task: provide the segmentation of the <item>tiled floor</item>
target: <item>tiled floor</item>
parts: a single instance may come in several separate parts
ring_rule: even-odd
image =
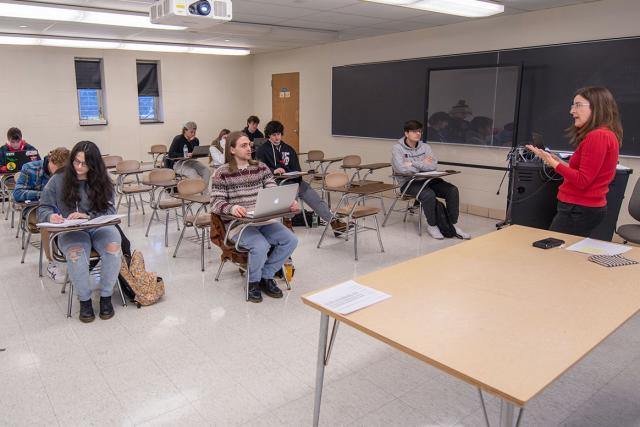
[[[375,234],[362,235],[359,263],[353,261],[352,246],[331,237],[322,249],[315,249],[321,230],[296,228],[301,243],[294,256],[296,272],[292,290],[281,301],[268,298],[259,305],[243,301],[242,279],[233,265],[226,266],[220,282],[214,282],[219,253],[216,247],[206,251],[206,272],[199,271],[199,246],[185,241],[177,259],[171,256],[178,235],[172,224],[169,249],[163,246],[162,225],[153,225],[150,238],[144,238],[147,216],[136,213],[127,232],[135,248],[144,252],[149,270],[158,271],[166,281],[167,295],[159,304],[141,309],[121,307],[116,296],[116,315],[112,320],[81,324],[77,319],[78,303],[74,304],[74,318],[66,319],[66,295],[60,294],[60,286],[37,276],[37,249],[31,248],[24,266],[19,263],[19,245],[7,221],[0,221],[0,233],[4,243],[0,247],[0,347],[7,350],[0,353],[0,425],[196,425],[311,426],[319,314],[300,303],[302,294],[459,242],[439,241],[415,233],[415,222],[402,223],[398,215],[383,231],[385,254],[379,254]],[[326,375],[321,422],[324,426],[480,426],[484,424],[476,389],[344,326],[340,330]],[[634,318],[529,404],[524,417],[523,426],[640,426],[640,319]],[[475,236],[494,230],[494,220],[464,215],[460,223]],[[487,396],[490,414],[494,420],[498,417],[499,401]]]

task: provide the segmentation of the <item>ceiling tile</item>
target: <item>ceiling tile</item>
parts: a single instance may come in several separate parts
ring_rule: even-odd
[[[385,21],[384,19],[367,17],[335,12],[318,12],[311,15],[305,16],[304,20],[316,22],[330,22],[343,25],[347,25],[351,27],[366,26],[373,26]]]
[[[330,10],[361,3],[361,0],[253,0],[256,2],[273,4],[291,7],[302,7],[317,10]],[[242,0],[234,0],[234,6],[236,2]]]
[[[245,13],[255,15],[260,15],[284,18],[297,18],[317,12],[315,10],[298,7],[289,7],[251,1],[236,1],[233,2],[233,14],[241,14]]]
[[[424,11],[410,8],[397,6],[374,3],[363,1],[357,4],[337,9],[333,12],[352,14],[376,18],[394,20],[405,19],[425,13]]]

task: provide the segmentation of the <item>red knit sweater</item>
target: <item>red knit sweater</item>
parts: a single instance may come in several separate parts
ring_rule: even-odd
[[[560,164],[554,169],[565,179],[558,191],[558,200],[567,203],[590,207],[601,207],[606,206],[606,196],[609,185],[615,176],[619,153],[619,143],[614,133],[605,127],[590,131],[579,145],[569,162],[569,166]]]

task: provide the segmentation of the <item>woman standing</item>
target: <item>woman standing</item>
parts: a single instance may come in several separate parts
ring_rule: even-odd
[[[63,173],[56,174],[50,179],[42,193],[38,210],[38,221],[43,222],[62,223],[66,219],[91,219],[99,216],[116,213],[114,187],[108,175],[98,147],[91,141],[83,141],[76,144],[72,150]],[[114,314],[111,297],[120,267],[120,254],[121,237],[115,226],[107,226],[98,228],[74,231],[60,235],[58,244],[67,261],[69,277],[79,297],[81,305],[79,319],[86,323],[95,319],[92,303],[89,270],[89,259],[92,248],[99,253],[101,260],[100,285],[100,309],[99,314],[101,319],[110,319]]]
[[[210,149],[210,166],[216,169],[221,166],[225,163],[225,151],[226,137],[231,131],[227,129],[222,129],[219,133],[218,137],[211,142]]]
[[[549,230],[588,237],[606,216],[607,208],[606,196],[609,185],[615,176],[623,132],[618,107],[610,91],[603,87],[586,87],[577,91],[570,109],[575,124],[566,130],[571,144],[577,147],[569,162],[564,162],[556,156],[529,144],[527,148],[541,158],[545,164],[555,169],[564,179],[558,191],[558,204],[557,213],[552,222]]]

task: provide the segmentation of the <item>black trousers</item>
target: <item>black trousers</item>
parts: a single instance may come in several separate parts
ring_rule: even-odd
[[[451,223],[456,225],[459,215],[459,195],[458,188],[454,185],[447,182],[439,178],[434,178],[426,186],[417,199],[421,202],[424,214],[429,225],[436,226],[436,197],[444,198]],[[414,181],[407,190],[406,194],[414,196],[417,194],[425,181]]]
[[[573,204],[566,203],[558,201],[557,212],[551,223],[549,230],[586,237],[588,237],[591,233],[601,222],[605,218],[607,211],[607,207],[589,207]]]

